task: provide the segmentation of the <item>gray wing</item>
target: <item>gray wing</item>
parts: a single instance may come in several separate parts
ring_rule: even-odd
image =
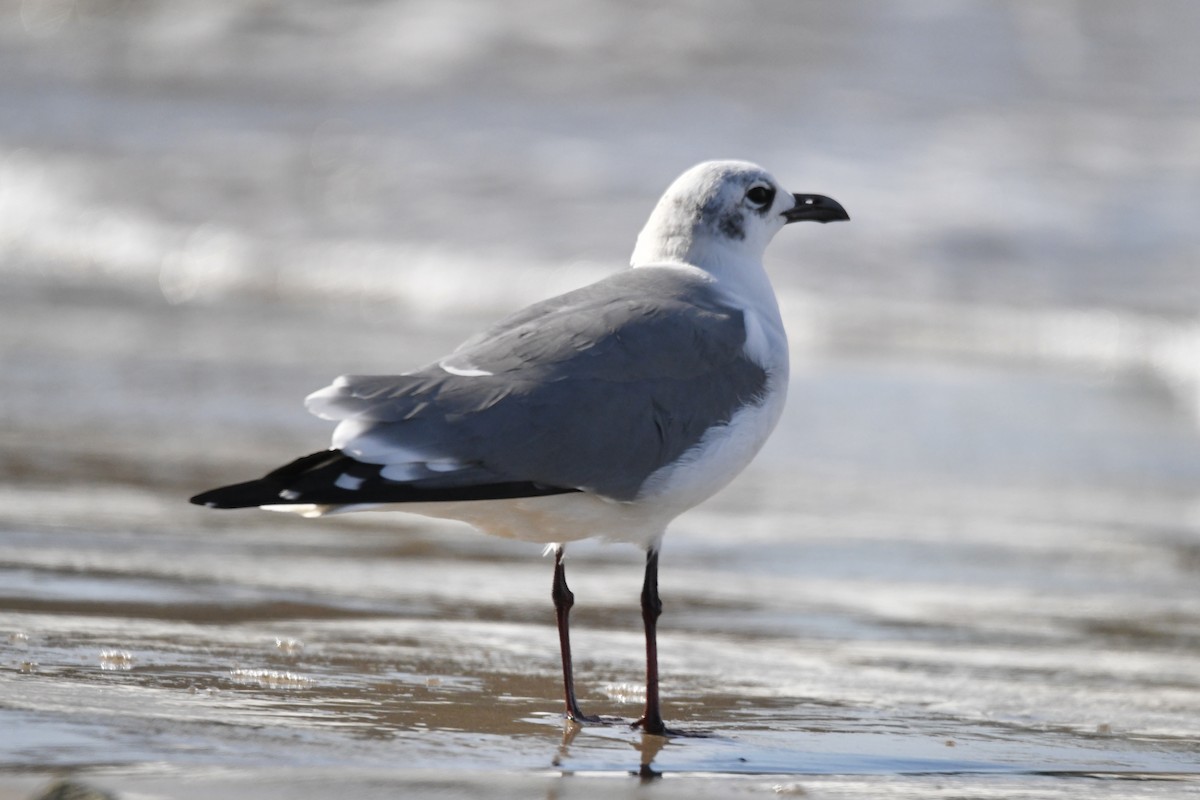
[[[403,376],[347,376],[309,397],[308,408],[322,417],[340,420],[333,445],[362,462],[386,465],[383,477],[435,487],[519,481],[590,491],[624,501],[635,498],[645,479],[695,445],[709,428],[727,423],[739,407],[762,400],[767,373],[743,353],[746,334],[742,312],[721,302],[708,282],[675,268],[640,268],[619,273],[590,286],[529,307],[470,340],[440,362]]]

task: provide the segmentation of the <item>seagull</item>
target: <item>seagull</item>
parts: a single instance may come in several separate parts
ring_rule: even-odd
[[[841,204],[821,194],[790,194],[762,167],[743,161],[708,161],[685,171],[663,194],[637,238],[629,269],[515,312],[428,366],[398,375],[347,375],[306,397],[307,410],[336,424],[330,448],[300,458],[257,479],[219,488],[191,497],[191,503],[221,509],[257,507],[312,517],[362,510],[395,510],[462,521],[488,534],[544,544],[555,555],[552,591],[561,651],[566,719],[579,723],[602,721],[582,713],[575,696],[568,619],[575,599],[566,581],[565,544],[592,537],[637,545],[647,551],[641,601],[646,647],[645,713],[631,725],[649,734],[670,735],[661,714],[656,631],[662,608],[657,585],[660,546],[669,522],[723,488],[751,461],[780,419],[788,386],[789,350],[779,308],[762,261],[767,243],[788,222],[849,220]]]

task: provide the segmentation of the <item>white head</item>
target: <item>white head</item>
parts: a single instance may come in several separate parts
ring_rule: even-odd
[[[804,220],[824,222],[848,219],[847,213],[835,200],[819,195],[794,195],[783,190],[770,174],[755,164],[741,161],[708,161],[691,168],[674,181],[662,196],[639,235],[631,260],[633,266],[667,263],[686,263],[705,268],[730,260],[753,259],[760,262],[766,245],[786,223]]]

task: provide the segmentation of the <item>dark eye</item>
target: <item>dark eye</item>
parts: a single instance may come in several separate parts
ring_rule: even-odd
[[[775,194],[773,189],[768,187],[759,185],[753,187],[747,192],[746,197],[750,202],[757,206],[764,207],[771,204]]]

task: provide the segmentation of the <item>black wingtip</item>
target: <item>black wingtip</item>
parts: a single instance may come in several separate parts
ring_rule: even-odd
[[[423,502],[454,502],[507,499],[577,492],[575,488],[557,487],[529,481],[506,481],[461,485],[439,485],[393,482],[381,477],[382,466],[358,462],[338,450],[327,450],[308,455],[280,467],[259,479],[220,487],[195,495],[188,500],[193,504],[214,509],[236,509],[283,505],[340,505]],[[339,480],[347,475],[361,481],[357,489],[341,487]]]
[[[259,480],[219,487],[188,498],[190,503],[212,509],[232,509],[256,507],[279,502],[279,486],[261,479]]]
[[[289,489],[291,483],[307,473],[325,467],[351,461],[340,450],[322,450],[297,459],[273,470],[259,479],[218,487],[191,497],[189,503],[215,509],[230,509],[253,508],[265,505],[287,504],[288,500],[282,498],[282,493]],[[308,499],[298,502],[309,503]]]

